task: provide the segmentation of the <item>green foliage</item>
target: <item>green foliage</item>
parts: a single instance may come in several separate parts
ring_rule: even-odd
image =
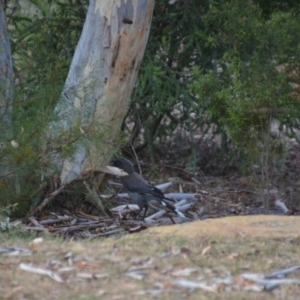
[[[136,123],[131,133],[130,143],[135,145],[137,150],[142,149],[148,144],[153,145],[157,137],[163,143],[167,136],[173,135],[175,127],[187,130],[191,135],[204,125],[217,124],[216,131],[229,136],[234,143],[237,150],[245,150],[254,157],[261,149],[254,153],[255,146],[268,134],[271,121],[275,119],[289,127],[296,126],[299,112],[298,100],[293,96],[293,90],[290,84],[298,82],[297,74],[299,51],[299,19],[297,15],[300,10],[298,1],[245,1],[241,0],[219,1],[200,0],[192,1],[177,1],[173,6],[167,1],[161,0],[156,3],[149,41],[134,93],[128,117]],[[144,132],[142,141],[137,140],[138,132]],[[180,114],[174,115],[174,108],[180,108]],[[284,72],[278,72],[278,66],[284,66]]]
[[[5,220],[2,216],[1,218],[1,208],[0,210],[0,232],[11,232],[12,230],[20,225],[21,221],[16,220],[18,221],[11,222],[9,217],[6,217]]]
[[[281,156],[285,152],[280,139],[270,133],[272,121],[276,120],[288,126],[292,126],[293,122],[298,118],[300,111],[299,101],[294,93],[298,92],[293,87],[293,83],[299,82],[298,76],[299,64],[299,54],[300,37],[294,33],[300,31],[300,23],[292,13],[275,12],[266,19],[258,5],[253,4],[238,0],[234,0],[223,4],[216,4],[205,17],[206,22],[216,29],[216,33],[213,37],[216,41],[217,47],[225,49],[221,57],[216,63],[216,69],[208,71],[196,67],[194,74],[195,79],[191,85],[191,91],[197,95],[199,106],[204,107],[211,122],[215,123],[230,136],[236,147],[246,151],[255,161],[259,161],[262,152],[271,151],[274,158]]]
[[[206,42],[207,37],[204,31],[204,25],[199,15],[206,13],[209,8],[209,1],[179,1],[178,4],[170,5],[168,1],[156,1],[154,14],[152,22],[150,35],[146,51],[137,81],[137,84],[132,96],[132,100],[128,115],[128,118],[134,121],[135,125],[134,129],[131,133],[130,143],[138,149],[142,149],[147,145],[153,146],[155,139],[159,138],[161,142],[165,141],[166,137],[172,135],[175,127],[190,127],[192,123],[200,127],[203,123],[201,118],[190,120],[190,113],[195,112],[200,115],[202,110],[196,103],[194,97],[187,88],[191,75],[190,71],[192,65],[201,64],[208,68],[211,67],[211,60],[208,54],[210,46]],[[143,131],[144,138],[142,142],[136,139],[138,134]],[[179,106],[180,113],[174,116],[174,106]],[[196,51],[199,55],[194,55]]]
[[[299,4],[297,0],[281,1],[276,0],[264,1],[227,0],[222,1],[204,0],[187,1],[179,0],[170,5],[170,0],[157,0],[147,48],[124,126],[124,136],[131,135],[129,143],[142,150],[148,143],[152,147],[157,141],[162,143],[179,128],[190,134],[192,142],[193,133],[204,127],[208,128],[214,123],[217,132],[221,133],[225,140],[229,139],[234,142],[236,152],[241,151],[256,160],[263,160],[262,153],[268,152],[278,158],[285,150],[278,138],[271,133],[270,127],[272,120],[277,120],[282,128],[288,127],[292,129],[298,126],[299,104],[297,93],[300,47],[300,37]],[[17,209],[28,212],[29,200],[38,196],[40,183],[48,167],[43,161],[45,135],[49,123],[56,121],[53,110],[60,96],[74,51],[80,35],[88,4],[88,0],[30,0],[26,1],[16,0],[8,3],[7,16],[12,46],[16,84],[13,118],[13,135],[4,147],[0,148],[1,168],[9,167],[15,176],[14,182],[0,177],[1,206],[18,203]],[[57,142],[46,146],[51,150],[59,148],[66,155],[70,155],[81,136],[81,125],[74,120],[75,129],[58,134]],[[99,125],[91,129],[85,128],[86,134],[85,144],[89,145],[91,140],[104,140],[109,133]],[[197,165],[197,153],[195,149],[189,154],[191,169]],[[134,121],[134,129],[127,132],[125,124]],[[13,138],[20,146],[14,149],[9,142]],[[144,134],[142,140],[137,139],[140,133]]]
[[[80,35],[86,11],[86,1],[77,1],[77,6],[70,0],[61,2],[57,0],[46,1],[21,1],[15,0],[15,4],[19,9],[8,12],[8,23],[11,29],[10,34],[12,42],[12,49],[14,57],[14,65],[18,75],[23,81],[25,79],[38,85],[46,82],[48,84],[52,82],[57,83],[58,79],[65,80],[65,75],[68,70],[70,61],[74,53],[77,42]]]
[[[46,151],[52,151],[54,147],[61,147],[61,145],[48,145],[45,149],[45,141],[49,124],[55,120],[54,108],[60,97],[69,68],[82,28],[86,13],[87,1],[76,1],[76,6],[72,0],[61,1],[57,0],[41,1],[34,0],[22,1],[15,0],[8,3],[7,12],[7,19],[12,48],[16,87],[13,111],[13,136],[8,138],[17,142],[18,146],[14,148],[9,141],[0,149],[1,165],[2,170],[10,170],[10,174],[1,178],[0,186],[1,202],[2,207],[13,204],[19,204],[12,213],[16,215],[26,215],[32,202],[39,192],[39,187],[47,172],[48,167],[43,159]],[[72,150],[72,142],[78,138],[79,133],[73,134],[67,133],[69,144],[65,144],[63,151],[68,155]]]

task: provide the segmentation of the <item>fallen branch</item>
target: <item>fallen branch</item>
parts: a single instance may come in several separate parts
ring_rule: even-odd
[[[165,210],[161,210],[152,215],[144,219],[144,220],[147,224],[154,225],[152,224],[156,223],[158,222],[154,221],[155,218],[159,218],[163,216],[166,212]]]
[[[58,218],[57,219],[53,219],[43,220],[39,221],[39,224],[44,225],[49,225],[57,223],[65,222],[66,221],[72,220],[75,218],[71,216],[58,216]]]
[[[175,203],[175,206],[179,211],[184,212],[191,208],[193,205],[194,207],[194,203],[185,203],[187,204],[176,205]]]
[[[113,229],[115,230],[108,231],[104,233],[101,233],[93,235],[92,238],[94,238],[102,236],[108,236],[121,232],[121,229],[119,228],[117,229]]]
[[[27,230],[42,231],[48,231],[48,229],[43,227],[39,227],[27,226],[22,226],[23,229]]]
[[[31,217],[29,219],[32,224],[38,227],[44,228],[44,226],[39,223],[35,218]]]
[[[52,231],[50,232],[63,233],[69,233],[78,230],[83,230],[92,229],[105,226],[107,224],[96,222],[98,223],[91,222],[89,223],[74,225],[66,227],[61,227],[57,229],[56,228],[49,231]]]
[[[138,210],[139,210],[139,209],[138,205],[134,204],[124,204],[126,205],[122,205],[112,208],[113,209],[109,209],[113,212],[123,212],[125,213],[134,212]]]
[[[178,200],[178,201],[183,199],[193,201],[198,201],[198,200],[195,196],[199,195],[200,194],[192,193],[169,193],[164,195],[168,198],[169,198],[173,199]]]

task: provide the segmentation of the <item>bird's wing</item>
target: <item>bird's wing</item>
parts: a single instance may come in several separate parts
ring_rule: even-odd
[[[151,187],[147,193],[152,195],[155,196],[159,197],[160,198],[164,198],[164,195],[162,191],[154,186],[151,185]]]
[[[173,202],[177,202],[173,199],[172,199],[165,197],[164,193],[159,189],[153,186],[152,185],[152,190],[147,193],[147,194],[151,194],[151,195],[156,197],[157,198],[167,200]]]
[[[153,196],[155,200],[159,201],[161,204],[177,214],[178,215],[185,218],[184,214],[175,207],[167,203],[164,199],[172,201],[171,199],[166,198],[161,190],[150,184],[140,175],[137,173],[133,173],[128,176],[121,177],[121,181],[124,186],[128,191],[132,199],[136,201],[140,208],[140,209],[146,205],[149,200],[148,196]]]
[[[134,174],[130,174],[129,176],[121,177],[121,181],[124,186],[125,186],[127,190],[131,192],[136,193],[146,194],[153,189],[153,186],[146,181],[143,177],[136,173],[132,173]]]
[[[161,190],[150,184],[140,175],[137,173],[133,173],[128,176],[122,177],[121,176],[121,181],[127,190],[133,193],[137,193],[146,195],[150,195],[156,198],[168,200],[174,202],[176,202],[172,199],[166,198]]]

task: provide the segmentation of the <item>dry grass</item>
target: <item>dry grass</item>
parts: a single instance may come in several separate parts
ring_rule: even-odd
[[[241,284],[237,280],[240,273],[269,273],[275,270],[299,264],[299,252],[300,238],[295,235],[289,236],[285,234],[275,236],[271,235],[263,237],[253,233],[220,235],[200,232],[199,228],[208,224],[211,228],[213,220],[209,222],[195,222],[194,227],[189,224],[189,229],[193,234],[176,234],[170,231],[170,227],[153,228],[142,233],[105,239],[73,241],[67,241],[48,235],[44,236],[44,241],[38,244],[30,243],[35,238],[27,233],[18,231],[6,233],[0,236],[0,246],[26,247],[34,251],[31,256],[0,256],[0,281],[1,299],[158,299],[296,299],[300,292],[300,286],[294,285],[283,286],[271,292],[254,292],[245,290],[246,283]],[[212,287],[215,278],[227,278],[231,275],[235,278],[232,284],[219,284],[215,292],[210,292],[199,289],[190,289],[177,286],[175,280],[184,279],[196,282],[204,278]],[[50,269],[60,275],[65,282],[60,283],[48,277],[21,270],[20,263],[25,263],[44,268]],[[67,253],[73,253],[70,259],[65,258]],[[190,274],[184,275],[183,270]]]

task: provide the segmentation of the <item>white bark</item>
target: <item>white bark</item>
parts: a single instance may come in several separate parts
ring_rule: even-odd
[[[11,129],[11,115],[12,111],[13,91],[13,72],[11,52],[10,43],[7,30],[5,12],[4,1],[0,0],[0,137],[3,137],[5,135],[5,131]]]
[[[61,143],[68,143],[68,133],[75,129],[79,134],[79,140],[73,144],[75,150],[71,156],[65,158],[60,154],[54,159],[61,173],[62,184],[68,183],[77,177],[87,165],[97,169],[106,164],[110,156],[110,152],[113,146],[129,104],[130,98],[136,79],[145,49],[150,29],[154,0],[91,0],[82,33],[74,56],[61,98],[55,109],[60,120],[51,126],[51,134],[62,140]],[[91,133],[98,133],[105,137],[105,142],[100,145],[96,141],[88,140],[91,146],[87,148],[82,141]]]

